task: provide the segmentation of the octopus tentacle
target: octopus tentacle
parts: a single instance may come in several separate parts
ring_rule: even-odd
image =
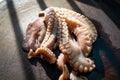
[[[70,42],[71,47],[72,51],[72,53],[68,56],[70,65],[72,66],[75,71],[86,72],[92,71],[95,67],[94,62],[90,59],[85,57],[79,47],[79,46],[76,41],[71,39]],[[71,60],[71,58],[72,58],[72,59]]]
[[[60,32],[59,30],[60,35],[57,37],[61,38],[59,40],[59,45],[60,49],[64,55],[65,53],[66,55],[66,51],[68,51],[69,48],[69,54],[70,53],[71,53],[70,49],[71,51],[70,47],[69,42],[69,33],[67,23],[65,21],[64,17],[62,16],[58,18],[59,22],[59,28]],[[59,13],[58,16],[60,15]],[[68,53],[68,52],[67,52],[67,53]]]
[[[90,52],[92,47],[92,43],[91,39],[90,32],[86,26],[87,25],[85,25],[79,21],[78,20],[74,20],[73,18],[73,22],[71,19],[67,19],[66,21],[68,24],[70,30],[72,30],[70,31],[74,33],[77,38],[77,41],[79,45],[81,50],[85,57],[86,56],[87,57],[88,56]]]
[[[81,50],[84,56],[87,57],[89,54],[92,48],[92,43],[90,37],[90,35],[86,27],[82,27],[84,26],[80,27],[79,26],[74,29],[74,33],[77,37],[77,40]]]
[[[85,58],[82,52],[79,47],[79,46],[76,41],[71,39],[68,31],[68,27],[66,22],[65,21],[64,17],[60,16],[62,17],[59,17],[59,21],[60,33],[61,33],[60,38],[61,36],[60,41],[60,46],[59,44],[60,49],[64,55],[66,55],[68,59],[68,61],[75,71],[85,72],[89,72],[91,68],[93,70],[95,67],[94,62],[88,58]],[[81,69],[80,65],[81,66],[82,64],[83,68],[82,66],[83,69]],[[80,70],[79,68],[80,67]]]
[[[77,19],[84,23],[87,27],[89,32],[90,32],[90,35],[92,43],[94,43],[95,42],[97,37],[97,33],[96,29],[94,25],[88,18],[83,15],[80,16],[78,13],[76,16],[76,18],[79,18]]]
[[[28,56],[29,54],[28,59],[31,59],[33,57],[41,58],[42,59],[47,60],[50,64],[55,63],[56,59],[54,54],[53,53],[50,49],[43,47],[39,47],[41,48],[38,48],[34,53],[32,49],[31,48],[29,52]]]
[[[54,14],[55,16],[54,10],[50,9],[50,10],[47,14],[45,18],[45,22],[47,25],[47,29],[44,39],[41,44],[39,48],[37,48],[35,52],[31,53],[33,52],[29,52],[29,53],[28,57],[33,55],[37,56],[39,54],[40,56],[40,54],[44,56],[47,56],[46,60],[50,62],[51,63],[55,63],[56,59],[55,54],[53,54],[53,52],[48,48],[51,48],[53,45],[55,41],[56,37],[56,33],[54,29],[53,30],[54,26],[54,22],[53,24],[54,20]],[[48,60],[49,59],[51,60]]]
[[[58,80],[68,80],[69,76],[69,72],[67,67],[68,66],[64,65],[62,71],[63,71]]]
[[[59,12],[59,13],[65,13],[63,14],[66,17],[66,19],[71,20],[75,22],[77,20],[85,25],[85,24],[89,31],[90,31],[90,36],[91,36],[91,39],[93,43],[96,40],[97,37],[97,31],[96,31],[95,27],[92,22],[86,17],[84,15],[81,14],[71,10],[69,10],[65,8],[57,8],[57,7],[52,7],[56,12]],[[75,20],[75,19],[77,19]],[[74,17],[73,17],[74,16]],[[75,21],[74,20],[75,20]]]
[[[64,54],[66,53],[66,48],[70,46],[65,46],[68,42],[69,38],[68,37],[69,35],[68,34],[67,25],[65,21],[64,16],[59,16],[62,14],[56,13],[56,16],[58,20],[58,25],[60,25],[56,28],[58,28],[58,33],[59,35],[57,37],[59,45],[59,47],[62,52],[58,58],[57,63],[58,67],[62,72],[62,73],[59,78],[59,80],[67,80],[69,77],[69,72],[65,63],[66,63],[66,58]],[[66,41],[64,38],[63,38],[61,37],[67,37]]]
[[[64,55],[61,53],[58,58],[57,60],[57,64],[58,68],[62,71],[61,77],[60,75],[59,80],[67,80],[69,77],[69,72],[67,67],[66,62],[67,61],[65,55]]]
[[[64,15],[65,20],[67,23],[68,27],[70,31],[71,32],[72,32],[76,35],[78,43],[84,55],[84,56],[88,57],[89,54],[92,48],[92,43],[95,42],[95,41],[97,37],[97,32],[94,26],[90,20],[86,17],[85,16],[71,10],[65,9],[66,8],[61,8],[51,7],[57,12],[55,13],[59,13],[63,15]],[[86,33],[83,32],[85,31]],[[59,16],[61,16],[60,14]],[[77,27],[77,31],[76,29]],[[79,27],[81,28],[78,28]]]
[[[30,27],[28,27],[28,34],[30,33],[30,38],[32,41],[31,43],[29,40],[29,34],[28,37],[28,45],[30,50],[28,56],[28,58],[36,57],[47,60],[50,63],[55,63],[56,59],[55,54],[51,51],[54,49],[55,49],[57,45],[61,51],[60,55],[57,60],[57,64],[58,68],[62,71],[61,77],[60,75],[59,80],[66,80],[70,77],[71,80],[77,79],[81,79],[76,75],[75,71],[78,72],[88,72],[92,71],[95,67],[94,61],[93,61],[89,58],[87,58],[91,51],[92,47],[92,43],[94,43],[97,37],[97,32],[94,26],[90,20],[86,17],[85,16],[71,10],[66,9],[64,8],[50,7],[41,12],[40,12],[39,16],[40,18],[43,17],[43,19],[41,20],[44,24],[44,25],[40,24],[39,27],[37,24],[37,28],[35,25],[36,32],[30,32],[29,29],[30,29],[34,28],[34,27],[31,28],[31,24],[29,25]],[[69,71],[67,67],[66,62],[68,62],[73,69],[73,70],[69,76]],[[71,37],[74,36],[71,34],[74,34],[75,37]],[[34,49],[34,47],[37,48],[37,49]],[[41,29],[38,28],[41,27]],[[43,31],[43,32],[41,31],[42,29]],[[37,37],[34,36],[38,35],[37,36]],[[33,31],[35,30],[30,30]],[[42,27],[40,26],[42,25]],[[33,51],[35,50],[35,52]],[[44,27],[45,26],[47,27]],[[39,45],[36,45],[37,44]]]
[[[54,22],[53,24],[54,20],[54,14],[55,14],[53,10],[49,12],[48,13],[46,16],[45,22],[47,25],[47,29],[44,40],[43,41],[41,44],[41,46],[44,46],[42,47],[47,46],[46,43],[48,43],[51,39],[55,38],[55,34],[51,35],[52,33],[53,28],[54,26]]]

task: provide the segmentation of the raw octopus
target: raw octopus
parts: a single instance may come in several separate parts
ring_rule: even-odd
[[[80,80],[78,79],[82,78],[77,76],[77,72],[79,72],[84,73],[93,71],[93,70],[95,67],[94,61],[89,58],[88,57],[90,53],[92,48],[92,44],[96,41],[97,36],[97,32],[96,29],[93,24],[88,18],[81,14],[71,10],[63,8],[51,7],[50,7],[39,13],[39,18],[35,21],[34,22],[29,24],[26,31],[26,37],[24,41],[24,49],[29,51],[28,56],[29,59],[33,58],[31,57],[36,57],[47,60],[50,64],[52,64],[56,62],[57,66],[62,72],[62,73],[59,78],[59,80],[68,80],[66,79],[75,80]],[[61,52],[59,56],[58,55],[58,59],[53,52],[53,48],[54,49],[58,46]],[[72,70],[70,73],[66,64],[67,62],[69,63],[72,69]]]

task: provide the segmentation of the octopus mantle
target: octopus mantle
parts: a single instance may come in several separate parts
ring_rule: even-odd
[[[77,72],[91,72],[95,67],[94,61],[93,61],[87,56],[89,55],[92,48],[92,42],[93,44],[96,40],[97,36],[97,32],[94,26],[90,20],[83,15],[82,15],[79,13],[64,8],[50,7],[39,13],[39,18],[35,21],[34,22],[29,24],[26,31],[26,36],[24,44],[24,49],[28,51],[29,51],[28,58],[31,59],[32,57],[36,57],[47,60],[50,64],[55,63],[55,61],[58,67],[63,73],[60,75],[59,80],[67,80],[68,78],[72,80],[77,80],[80,78],[77,76]],[[58,45],[61,52],[59,56],[58,55],[58,59],[53,52],[54,48],[55,50]],[[72,72],[70,73],[66,64],[67,61],[70,65],[72,69]]]

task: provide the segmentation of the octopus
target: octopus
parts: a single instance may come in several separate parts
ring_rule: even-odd
[[[92,44],[96,41],[97,37],[97,33],[96,29],[94,25],[88,18],[81,14],[71,10],[64,8],[53,7],[49,7],[39,13],[39,18],[32,23],[29,24],[26,31],[26,36],[24,42],[24,49],[27,51],[29,51],[28,56],[29,60],[30,59],[34,57],[42,59],[47,61],[51,64],[56,63],[57,66],[62,72],[61,76],[60,74],[59,80],[68,80],[66,79],[75,80],[82,80],[81,76],[77,76],[77,74],[78,72],[85,73],[93,71],[94,67],[95,69],[95,65],[94,61],[89,58],[89,55],[92,49]],[[57,57],[55,53],[52,51],[57,48],[55,47],[59,47],[60,51],[61,51],[59,56]],[[72,69],[72,71],[70,72],[66,63],[68,63]]]

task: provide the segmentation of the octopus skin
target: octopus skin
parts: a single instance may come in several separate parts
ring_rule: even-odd
[[[75,62],[76,63],[75,64],[79,63],[77,61],[81,61],[80,64],[82,65],[79,65],[80,67],[83,66],[85,72],[90,71],[96,66],[92,63],[94,62],[92,61],[88,58],[86,58],[86,57],[91,50],[92,43],[93,43],[96,38],[96,37],[97,36],[90,32],[94,32],[94,34],[97,34],[96,33],[96,32],[95,28],[91,28],[87,26],[83,23],[81,23],[81,21],[75,17],[74,19],[74,17],[72,18],[69,16],[74,16],[69,14],[72,13],[74,14],[74,12],[70,12],[66,9],[61,8],[61,10],[55,8],[57,16],[58,16],[58,19],[62,19],[57,22],[62,23],[58,25],[60,26],[59,27],[61,36],[59,37],[61,37],[60,40],[61,40],[60,43],[60,48],[63,53],[65,52],[63,51],[69,52],[67,53],[70,54],[71,53],[71,55],[69,55],[68,55],[68,59],[70,59],[69,61],[73,58],[74,58],[73,60],[72,59],[73,63],[69,62],[73,65],[74,63]],[[78,42],[79,45],[76,44],[78,43],[74,40],[70,39],[69,32],[67,28],[69,27],[71,29],[70,32],[72,32],[76,35]],[[69,47],[70,48],[71,46],[71,49],[69,49],[68,50],[68,45]],[[88,52],[86,56],[85,55],[86,53],[84,52]],[[80,54],[79,58],[78,55],[78,54]],[[71,50],[72,50],[72,53],[70,51]],[[76,59],[78,60],[76,60],[74,61],[74,60],[75,59]],[[91,29],[91,31],[88,30]],[[68,13],[63,13],[66,12]],[[82,45],[82,49],[81,47]],[[76,58],[78,57],[78,59]],[[89,70],[88,68],[89,66]],[[76,14],[77,16],[77,13]]]
[[[45,36],[39,48],[36,49],[34,53],[33,50],[30,50],[29,55],[28,53],[28,57],[29,59],[33,57],[39,57],[41,55],[43,56],[39,58],[41,58],[46,60],[50,63],[53,64],[51,63],[55,63],[56,59],[55,55],[50,49],[54,44],[55,43],[56,35],[54,25],[54,10],[51,9],[46,13],[45,18],[45,22],[47,26],[47,30],[46,31]]]
[[[77,71],[84,72],[92,71],[95,67],[95,64],[94,66],[93,61],[88,58],[85,57],[82,53],[82,51],[81,51],[79,46],[76,41],[72,39],[69,33],[67,23],[65,21],[65,17],[63,16],[59,16],[62,14],[58,14],[59,18],[58,21],[59,19],[59,31],[60,29],[59,34],[60,34],[59,37],[60,35],[59,39],[60,37],[59,45],[60,49],[62,52],[67,58],[67,60],[70,64],[73,69],[73,70]]]
[[[41,20],[45,26],[43,27],[42,25],[42,27],[44,30],[41,35],[37,36],[38,37],[40,37],[40,40],[38,45],[34,49],[35,43],[35,41],[36,37],[31,36],[33,35],[30,35],[31,39],[33,37],[31,47],[29,47],[29,52],[28,57],[30,58],[35,57],[39,57],[46,60],[50,63],[55,63],[57,60],[57,65],[58,67],[62,72],[62,73],[59,78],[59,80],[67,80],[68,78],[71,80],[80,80],[80,77],[77,76],[77,72],[91,72],[95,67],[94,61],[93,61],[89,58],[88,57],[90,53],[92,48],[92,44],[96,41],[97,37],[97,32],[95,27],[89,19],[83,15],[74,11],[68,9],[62,8],[52,7],[50,7],[39,13],[39,18],[43,17],[42,18],[42,20]],[[54,46],[58,46],[61,52],[58,58],[59,59],[56,59],[55,55],[52,50],[53,50]],[[72,72],[70,73],[66,64],[66,62],[68,62],[72,68]],[[75,35],[76,39],[73,37],[73,33]],[[41,31],[39,30],[35,32],[37,33]],[[30,33],[34,35],[35,33],[32,32]],[[27,39],[27,43],[30,43],[28,40]],[[41,25],[40,23],[39,25]],[[29,37],[28,39],[30,39]],[[57,45],[56,44],[57,42]]]
[[[28,25],[26,31],[26,38],[24,40],[23,45],[23,49],[27,51],[30,49],[36,50],[42,42],[44,38],[46,30],[46,27],[44,23],[44,17],[41,17],[37,19],[33,22]]]
[[[63,8],[57,8],[57,7],[53,7],[56,13],[60,13],[63,14],[65,18],[65,20],[67,24],[68,25],[69,31],[73,32],[76,35],[77,38],[77,41],[78,41],[80,47],[84,53],[83,53],[87,57],[89,54],[90,51],[91,51],[91,48],[92,48],[92,43],[94,43],[97,37],[97,32],[93,24],[92,23],[88,18],[85,17],[85,16],[80,14],[80,13],[77,13],[77,12]],[[83,32],[86,32],[87,36],[85,36],[85,34],[83,34]],[[80,36],[82,36],[82,34],[83,34],[84,37],[81,38]],[[89,46],[86,47],[86,45],[89,45]],[[80,34],[80,31],[82,34]],[[86,37],[86,39],[84,37]],[[88,41],[87,39],[89,39]],[[81,43],[83,43],[82,45]],[[86,51],[85,53],[84,51]],[[73,17],[73,16],[75,16]],[[89,37],[87,38],[87,37]],[[79,34],[79,35],[78,35]],[[89,36],[88,36],[89,35]],[[80,37],[80,38],[79,37]],[[83,38],[84,38],[84,39]],[[90,45],[91,45],[91,46]]]
[[[56,11],[56,13],[58,17],[59,26],[60,28],[59,27],[60,33],[58,34],[62,34],[60,36],[60,46],[59,44],[60,49],[64,55],[65,54],[67,57],[68,61],[73,69],[73,70],[83,72],[88,72],[92,71],[95,67],[94,63],[91,59],[87,58],[86,58],[89,54],[91,50],[92,44],[96,39],[97,35],[96,32],[97,34],[96,30],[92,24],[91,23],[92,27],[90,29],[90,26],[86,25],[78,20],[81,18],[76,18],[76,17],[72,19],[71,17],[74,15],[67,16],[70,14],[70,13],[74,13],[75,12],[71,12],[69,13],[67,10],[64,12],[65,9],[61,9],[61,10],[62,11],[58,10],[59,12]],[[70,37],[69,32],[73,32],[76,36],[77,37],[78,45],[77,43],[74,39],[70,38],[71,36]],[[86,18],[85,18],[88,22],[89,25],[90,23],[90,21]],[[69,31],[67,29],[69,26]],[[64,13],[67,12],[67,14]],[[78,16],[77,13],[76,15]]]

